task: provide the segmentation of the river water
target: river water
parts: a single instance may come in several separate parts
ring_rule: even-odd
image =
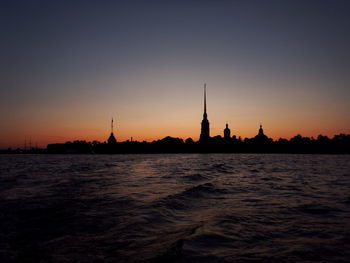
[[[350,155],[206,154],[141,155],[0,155],[0,262],[122,262],[350,262]]]

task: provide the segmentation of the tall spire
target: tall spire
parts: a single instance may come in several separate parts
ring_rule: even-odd
[[[206,100],[206,82],[204,85],[204,108],[203,119],[201,123],[201,128],[200,141],[205,142],[203,141],[207,141],[210,139],[210,135],[209,122],[207,118]]]
[[[206,82],[204,85],[204,108],[203,119],[207,119],[206,103]]]
[[[206,82],[204,85],[204,112],[206,115]]]

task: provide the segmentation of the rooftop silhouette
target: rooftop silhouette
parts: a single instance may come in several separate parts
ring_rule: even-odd
[[[331,139],[326,136],[319,135],[317,139],[305,137],[298,135],[289,140],[281,138],[275,141],[267,136],[264,132],[262,124],[260,124],[257,135],[252,138],[243,138],[232,135],[227,122],[223,131],[223,135],[210,136],[210,126],[207,111],[207,95],[206,84],[204,84],[204,105],[203,117],[201,125],[199,140],[196,142],[191,138],[184,139],[167,136],[162,139],[156,140],[152,142],[128,140],[123,142],[118,142],[114,134],[114,119],[111,120],[111,132],[106,142],[91,142],[81,141],[67,142],[64,144],[48,144],[46,152],[51,153],[174,153],[215,152],[232,153],[236,152],[259,153],[341,153],[350,154],[350,135],[340,134],[335,136]]]
[[[343,134],[335,135],[332,139],[326,136],[320,135],[315,139],[297,135],[289,140],[281,138],[276,141],[266,135],[261,124],[258,130],[257,135],[252,138],[242,138],[232,134],[227,122],[222,135],[210,136],[210,126],[207,111],[207,95],[206,84],[204,84],[204,105],[203,117],[201,125],[199,140],[196,142],[191,138],[184,139],[167,136],[162,139],[156,140],[149,142],[144,141],[140,142],[133,139],[121,142],[118,142],[114,133],[114,118],[111,119],[110,134],[105,142],[92,141],[94,142],[87,142],[83,140],[78,140],[71,142],[49,144],[46,149],[37,149],[24,147],[24,149],[10,150],[0,152],[27,153],[164,153],[221,152],[279,153],[335,153],[350,154],[350,135]]]

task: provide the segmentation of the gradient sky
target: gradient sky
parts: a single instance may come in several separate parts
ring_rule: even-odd
[[[350,132],[350,1],[331,0],[327,1],[246,1],[188,1],[34,1],[20,1],[13,0],[0,2],[1,41],[0,46],[0,148],[23,146],[25,140],[44,147],[48,143],[80,139],[105,141],[110,133],[110,119],[114,116],[116,125],[115,133],[118,140],[133,139],[148,141],[166,136],[198,139],[203,109],[203,83],[207,83],[208,118],[211,126],[211,135],[221,134],[227,121],[231,129],[231,133],[244,138],[255,136],[262,121],[266,135],[275,139],[280,137],[289,138],[299,133],[305,136],[329,135]]]

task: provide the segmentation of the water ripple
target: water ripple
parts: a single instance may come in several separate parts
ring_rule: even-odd
[[[0,155],[0,262],[7,262],[217,262],[347,262],[350,257],[350,156],[324,155],[202,154],[149,155]]]

